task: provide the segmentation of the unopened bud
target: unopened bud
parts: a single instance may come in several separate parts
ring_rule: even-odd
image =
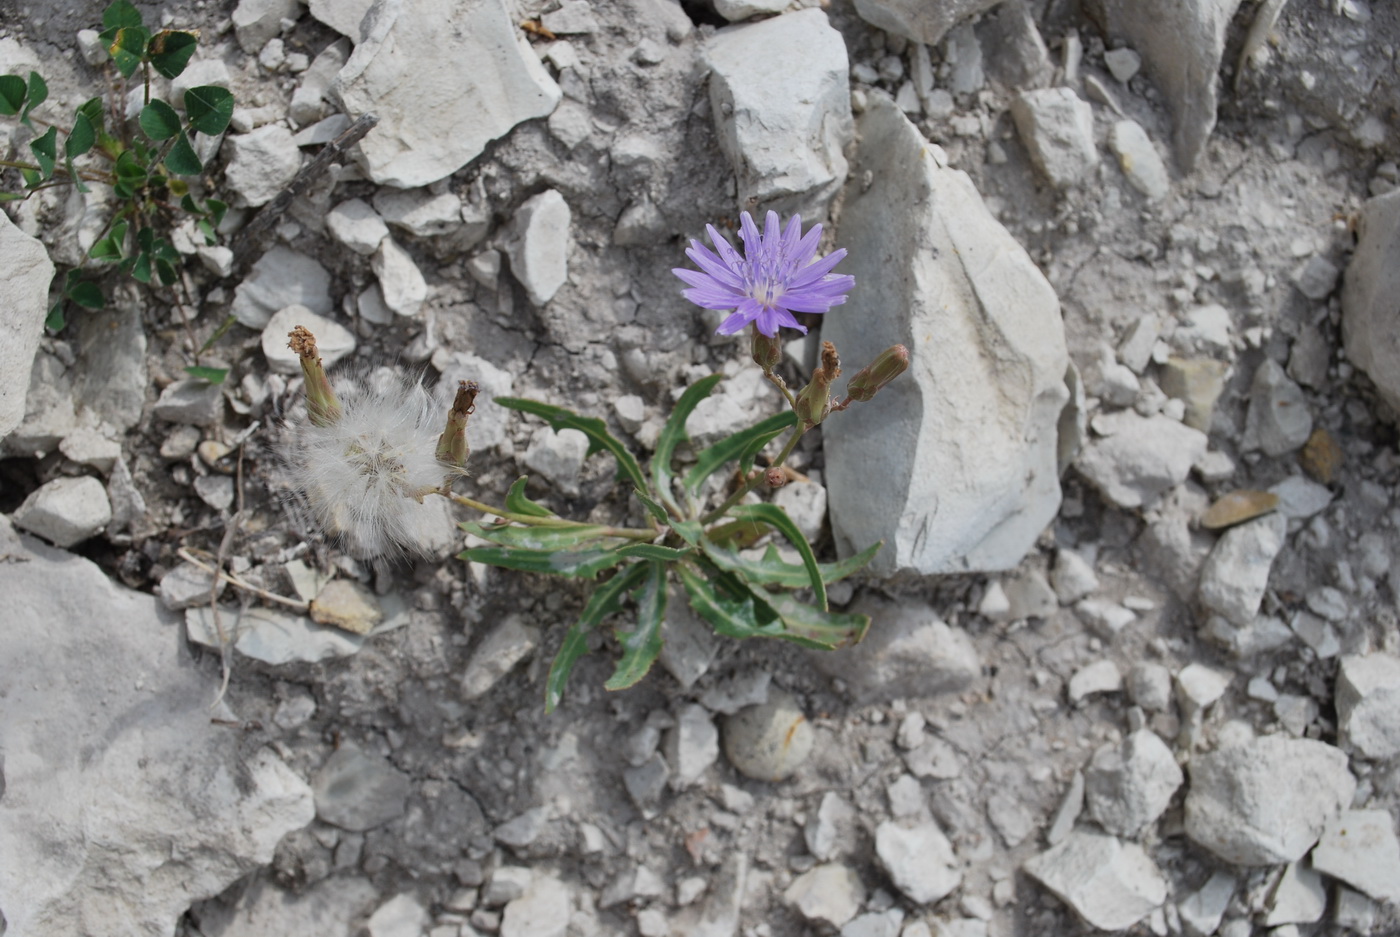
[[[326,374],[313,334],[303,326],[296,326],[289,334],[288,347],[298,355],[304,378],[308,409],[308,417],[314,426],[332,426],[340,420],[342,409]]]
[[[797,416],[809,427],[820,424],[831,411],[830,389],[836,378],[840,375],[839,358],[834,344],[828,340],[822,344],[821,365],[815,370],[809,383],[798,395],[795,408]]]
[[[473,381],[461,381],[448,416],[446,427],[439,439],[435,453],[438,461],[464,471],[470,452],[466,437],[466,427],[470,416],[474,411],[474,402],[479,390],[479,385]]]
[[[774,466],[767,469],[765,476],[765,481],[770,488],[779,488],[786,484],[788,480],[788,473],[781,467]]]
[[[753,361],[761,367],[766,375],[770,373],[777,367],[781,359],[782,348],[781,341],[777,336],[768,336],[763,334],[755,324],[752,328],[751,352]]]
[[[853,401],[867,401],[873,398],[877,392],[904,372],[909,367],[909,353],[906,347],[902,344],[889,347],[877,357],[874,362],[860,371],[849,380],[847,394]]]

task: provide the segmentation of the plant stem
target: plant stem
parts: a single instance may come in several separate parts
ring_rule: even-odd
[[[595,525],[553,517],[545,517],[518,514],[454,493],[446,494],[452,501],[485,514],[496,516],[522,525],[563,529],[568,528],[591,527]],[[601,535],[650,542],[656,538],[658,531],[647,529],[616,527],[604,527]]]
[[[723,516],[757,486],[764,473],[755,471],[748,480],[718,507],[704,515],[700,520],[701,525],[709,525]],[[807,427],[799,423],[794,429],[777,458],[771,463],[771,467],[780,467],[791,454]]]

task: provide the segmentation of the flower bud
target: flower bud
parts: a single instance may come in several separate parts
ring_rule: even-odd
[[[903,344],[893,346],[881,353],[872,364],[864,368],[849,380],[846,394],[854,401],[867,401],[873,398],[877,392],[904,372],[909,367],[909,352]]]
[[[788,473],[781,467],[774,466],[767,469],[765,473],[765,480],[768,486],[775,489],[784,486],[788,480]]]
[[[809,383],[798,395],[795,408],[797,416],[809,428],[822,422],[831,411],[832,403],[830,397],[831,386],[841,372],[836,348],[832,342],[826,341],[822,344],[821,365],[815,370]]]
[[[436,449],[436,457],[438,461],[464,471],[470,452],[466,438],[466,430],[468,419],[474,411],[474,401],[479,391],[479,385],[474,381],[461,381],[448,416],[446,427],[439,439]]]
[[[335,425],[342,417],[342,409],[326,374],[313,334],[303,326],[297,326],[289,334],[288,347],[298,354],[304,378],[308,409],[308,417],[313,425],[323,427]]]
[[[766,336],[755,325],[752,329],[751,353],[753,361],[760,366],[765,374],[770,374],[777,366],[781,359],[782,347],[780,338],[776,336]]]

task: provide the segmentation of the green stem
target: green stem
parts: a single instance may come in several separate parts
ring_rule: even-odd
[[[757,486],[764,473],[755,471],[750,478],[745,480],[744,484],[718,507],[703,516],[700,520],[701,525],[709,525],[723,516]],[[800,423],[794,429],[777,458],[771,463],[771,467],[780,467],[791,454],[807,428]]]
[[[455,502],[483,513],[495,516],[527,526],[546,527],[560,529],[596,526],[590,524],[553,517],[545,517],[518,514],[454,493],[448,493],[448,497]],[[604,527],[601,535],[650,542],[656,538],[658,531],[646,529],[617,527]]]
[[[764,376],[779,389],[789,404],[789,406],[795,410],[796,406],[796,400],[783,378],[774,371],[764,370]]]

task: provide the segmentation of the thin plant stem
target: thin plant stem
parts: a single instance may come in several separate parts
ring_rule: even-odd
[[[553,517],[545,517],[517,514],[456,493],[448,493],[447,496],[454,502],[486,514],[524,525],[560,529],[591,527],[596,525]],[[658,531],[649,529],[614,527],[608,526],[601,529],[600,536],[610,536],[649,542],[656,538]]]
[[[718,507],[704,515],[700,521],[702,525],[708,525],[722,517],[758,485],[759,480],[765,476],[763,472],[755,472],[748,480]],[[799,440],[806,431],[806,427],[799,423],[794,429],[777,458],[771,463],[771,467],[781,467],[795,448]]]

